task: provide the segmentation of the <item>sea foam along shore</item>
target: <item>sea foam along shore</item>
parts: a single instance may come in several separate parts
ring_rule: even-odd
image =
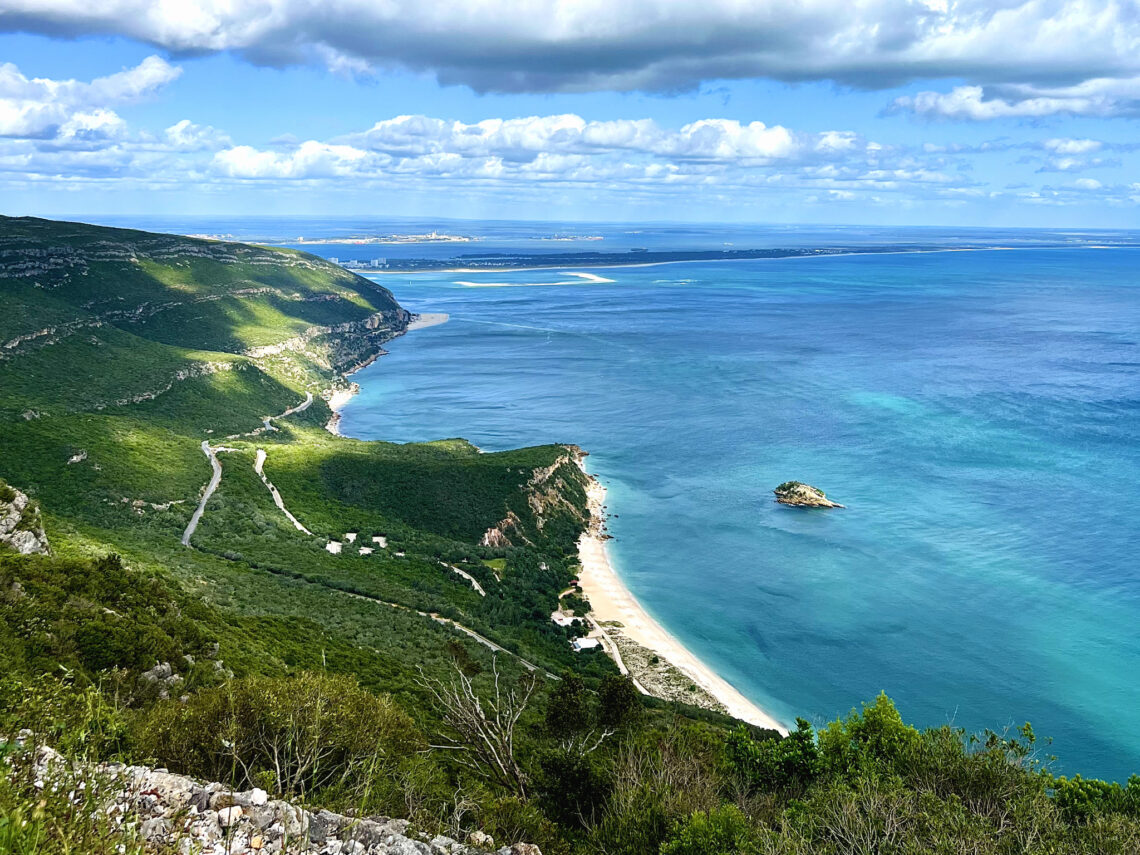
[[[340,411],[359,390],[359,386],[353,382],[346,388],[332,390],[327,400],[327,404],[334,413],[325,426],[327,430],[335,435],[341,435],[339,427],[340,417]],[[405,333],[445,323],[449,320],[449,315],[445,313],[416,313],[405,329]]]
[[[746,698],[686,648],[649,615],[624,585],[610,562],[602,529],[606,489],[591,475],[588,490],[591,524],[579,541],[579,557],[582,567],[579,579],[585,595],[591,604],[596,633],[605,633],[605,623],[615,621],[621,624],[623,633],[633,641],[650,650],[674,666],[723,705],[729,714],[743,721],[787,734],[787,728],[776,719]],[[617,646],[608,637],[604,646],[610,654]],[[583,460],[578,463],[585,470]]]

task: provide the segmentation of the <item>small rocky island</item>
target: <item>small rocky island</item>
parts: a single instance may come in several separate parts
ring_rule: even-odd
[[[802,507],[837,508],[844,508],[844,505],[829,500],[823,491],[813,486],[797,481],[787,481],[776,487],[773,492],[776,496],[776,502],[787,505]]]

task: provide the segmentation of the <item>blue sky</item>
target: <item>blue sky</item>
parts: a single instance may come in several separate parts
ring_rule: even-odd
[[[676,220],[1032,226],[1140,227],[1140,8],[1133,2],[881,0],[703,0],[623,0],[516,0],[420,3],[347,0],[318,4],[296,0],[149,2],[138,0],[0,0],[0,211],[10,214],[342,214],[580,220]]]

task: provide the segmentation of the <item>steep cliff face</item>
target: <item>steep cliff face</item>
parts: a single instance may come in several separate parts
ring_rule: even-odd
[[[588,479],[578,462],[588,454],[577,446],[567,445],[553,463],[533,470],[522,494],[526,503],[515,507],[509,507],[503,519],[486,531],[481,540],[482,545],[495,547],[516,546],[536,546],[548,549],[554,540],[572,530],[579,532],[589,524],[589,512],[586,491]]]
[[[0,480],[0,548],[7,547],[21,554],[44,554],[50,552],[48,541],[44,531],[38,505],[30,500],[27,495]]]

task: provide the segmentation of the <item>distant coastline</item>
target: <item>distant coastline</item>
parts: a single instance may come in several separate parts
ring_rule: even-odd
[[[476,274],[553,270],[557,271],[571,268],[604,269],[649,267],[685,263],[713,263],[770,260],[828,258],[876,255],[899,255],[980,252],[1000,252],[1027,249],[1041,250],[1080,249],[1100,250],[1137,248],[1140,244],[1096,245],[1079,246],[1058,243],[1037,245],[1030,247],[1002,246],[911,246],[900,248],[876,247],[858,247],[823,249],[792,249],[629,253],[592,253],[542,254],[510,256],[511,262],[499,261],[497,257],[485,260],[468,258],[391,260],[387,268],[365,269],[361,271],[370,275],[405,275],[417,273]]]

